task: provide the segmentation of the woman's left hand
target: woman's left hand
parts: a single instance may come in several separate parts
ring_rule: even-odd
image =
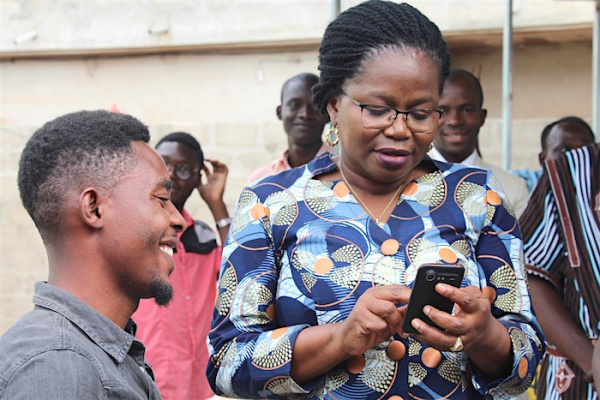
[[[460,336],[464,346],[464,350],[467,351],[481,341],[489,327],[495,319],[491,313],[491,307],[489,299],[476,287],[472,286],[462,289],[455,288],[449,285],[439,283],[436,287],[436,291],[442,295],[452,300],[455,304],[455,311],[454,316],[439,310],[431,306],[426,306],[423,311],[434,322],[444,330],[437,329],[420,320],[415,320],[413,324],[422,335],[415,335],[420,340],[431,346],[443,351],[447,351],[455,344],[457,336]]]
[[[511,341],[507,329],[491,314],[491,301],[479,288],[472,286],[461,289],[445,284],[438,284],[435,291],[455,302],[454,316],[439,310],[427,305],[424,309],[425,314],[442,329],[441,330],[431,326],[421,320],[415,319],[412,324],[422,334],[414,336],[419,340],[430,346],[442,351],[457,351],[452,349],[458,342],[457,337],[461,341],[465,351],[473,363],[491,377],[508,376],[512,368],[512,360]]]

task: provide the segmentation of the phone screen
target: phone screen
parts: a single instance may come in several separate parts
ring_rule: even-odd
[[[420,333],[410,324],[414,318],[418,318],[430,325],[439,329],[441,329],[423,313],[423,309],[426,305],[430,305],[444,312],[451,313],[454,303],[449,299],[441,295],[434,290],[437,283],[445,283],[455,287],[460,287],[464,274],[464,267],[453,265],[431,264],[426,264],[418,267],[417,274],[402,327],[403,331],[407,333]]]

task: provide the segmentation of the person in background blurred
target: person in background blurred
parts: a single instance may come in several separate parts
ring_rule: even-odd
[[[327,117],[321,114],[312,103],[312,94],[311,89],[318,81],[318,77],[311,73],[302,73],[289,78],[283,85],[281,91],[281,103],[276,109],[276,115],[283,123],[283,128],[287,136],[288,145],[279,158],[256,170],[249,176],[248,183],[251,183],[266,176],[273,175],[286,170],[304,165],[311,160],[318,154],[328,150],[321,139],[324,126],[327,122]]]
[[[541,136],[541,146],[542,150],[538,156],[540,166],[543,166],[545,160],[549,159],[553,159],[558,155],[564,152],[591,144],[595,142],[595,137],[590,126],[581,118],[574,116],[567,116],[548,124],[543,130]],[[511,170],[510,172],[515,175],[524,179],[530,192],[531,192],[542,174],[542,167],[536,170],[526,169]]]
[[[539,321],[548,340],[548,354],[541,362],[540,377],[536,385],[537,399],[588,400],[597,399],[598,395],[592,380],[592,356],[599,331],[600,315],[600,157],[600,146],[596,143],[548,157],[544,164],[544,171],[531,196],[527,208],[519,220],[523,234],[524,251],[532,299]]]
[[[221,257],[221,247],[217,241],[215,231],[219,232],[220,242],[224,242],[231,221],[223,198],[228,172],[227,166],[216,160],[206,160],[211,167],[205,166],[205,159],[199,143],[191,134],[184,132],[174,132],[163,137],[156,145],[156,149],[166,163],[172,184],[171,200],[185,219],[187,228],[178,235],[180,242],[174,254],[175,269],[169,278],[174,289],[174,299],[168,307],[159,307],[153,301],[141,301],[138,309],[132,317],[138,326],[138,336],[147,346],[146,357],[155,370],[156,381],[164,400],[203,400],[214,396],[206,379],[204,372],[208,357],[206,342],[216,294],[216,283]],[[216,222],[215,229],[201,221],[195,220],[183,206],[196,189],[209,208]]]
[[[240,196],[224,250],[209,347],[211,357],[206,371],[215,393],[250,398],[387,399],[418,399],[508,397],[527,390],[544,350],[544,339],[531,307],[523,266],[520,231],[506,195],[489,170],[433,161],[426,154],[436,134],[440,115],[439,98],[451,60],[439,29],[420,12],[406,3],[372,0],[343,11],[326,29],[319,51],[320,82],[313,89],[313,99],[319,111],[328,114],[332,123],[330,136],[339,147],[339,157],[325,152],[304,166],[267,177],[245,188]],[[460,265],[467,271],[460,288],[438,283],[436,291],[456,303],[453,315],[428,306],[423,310],[441,329],[414,318],[411,325],[421,333],[408,335],[401,328],[417,270],[425,263]]]
[[[465,69],[451,68],[449,76],[444,84],[444,89],[440,101],[440,109],[445,113],[440,117],[438,132],[433,142],[434,146],[429,155],[434,159],[439,161],[459,163],[470,166],[474,166],[487,169],[496,177],[507,194],[517,217],[522,213],[525,208],[529,195],[525,182],[521,179],[496,166],[485,161],[481,158],[476,149],[479,132],[485,121],[487,114],[487,110],[483,108],[483,92],[479,79]]]

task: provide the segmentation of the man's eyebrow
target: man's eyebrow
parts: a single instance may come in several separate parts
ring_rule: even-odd
[[[165,188],[168,190],[171,190],[172,186],[172,184],[171,180],[164,180],[162,181],[156,185],[156,189],[160,189]]]

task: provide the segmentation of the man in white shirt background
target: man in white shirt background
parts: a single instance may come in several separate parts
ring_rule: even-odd
[[[484,168],[490,170],[498,180],[509,198],[517,217],[524,211],[529,197],[528,189],[524,180],[511,174],[503,169],[487,162],[482,159],[477,150],[477,140],[480,128],[485,122],[487,110],[483,108],[483,92],[479,80],[471,73],[462,69],[452,68],[449,76],[445,81],[443,93],[440,99],[440,107],[444,112],[439,121],[437,133],[433,143],[434,147],[428,153],[431,158],[440,161],[457,163]]]

